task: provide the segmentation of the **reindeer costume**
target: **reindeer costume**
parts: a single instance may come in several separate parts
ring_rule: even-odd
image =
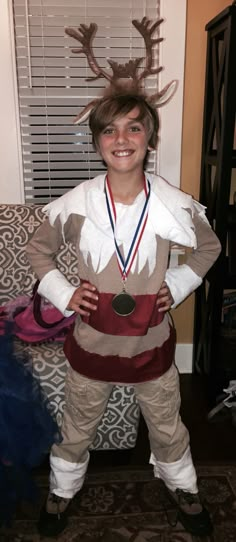
[[[98,297],[97,310],[86,317],[78,315],[73,332],[66,339],[64,350],[70,364],[66,384],[66,405],[62,430],[63,443],[53,446],[50,459],[51,464],[50,487],[51,493],[41,517],[41,532],[48,535],[43,526],[49,515],[55,515],[55,505],[59,507],[61,525],[57,532],[66,526],[64,512],[69,501],[82,486],[89,461],[88,449],[93,440],[114,383],[133,383],[148,428],[155,476],[162,478],[170,491],[174,494],[177,489],[197,495],[196,475],[189,447],[189,435],[179,416],[180,399],[178,377],[174,363],[175,333],[169,313],[159,312],[156,305],[158,293],[164,280],[169,287],[176,306],[201,284],[203,277],[219,254],[219,243],[205,216],[203,207],[190,196],[173,187],[161,177],[145,173],[145,188],[130,205],[116,204],[116,215],[112,217],[112,204],[105,174],[84,183],[45,207],[49,220],[44,223],[28,246],[28,256],[41,281],[39,291],[66,315],[70,314],[67,307],[75,289],[56,268],[53,257],[64,239],[72,241],[77,249],[80,282],[88,281],[95,286]],[[151,37],[161,22],[152,23],[145,17],[141,22],[132,21],[144,38],[147,52],[146,68],[138,76],[138,69],[142,59],[133,60],[122,66],[110,61],[113,77],[99,67],[92,52],[91,44],[96,31],[96,24],[82,25],[76,30],[68,27],[65,31],[83,45],[72,52],[86,54],[90,66],[97,78],[104,77],[110,81],[110,86],[104,97],[93,101],[76,117],[75,122],[83,122],[99,102],[112,96],[142,96],[151,107],[159,107],[169,100],[176,88],[176,80],[172,82],[161,91],[150,97],[145,96],[141,81],[150,74],[158,73],[161,68],[153,68],[153,44],[161,39]],[[168,268],[170,247],[172,243],[191,248],[185,264],[174,268]],[[137,217],[141,217],[139,226],[142,231],[141,242],[137,242],[122,289],[121,273],[137,232]],[[205,509],[200,506],[195,513],[201,522],[209,524]]]

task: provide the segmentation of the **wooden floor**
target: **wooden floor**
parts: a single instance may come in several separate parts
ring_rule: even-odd
[[[210,422],[207,419],[207,414],[209,410],[207,397],[206,384],[200,375],[180,375],[181,394],[182,400],[181,412],[182,418],[190,433],[192,455],[195,462],[214,463],[236,462],[236,428],[232,423],[232,418],[229,411],[227,410],[228,415],[221,421],[217,420]],[[129,451],[97,451],[91,452],[90,468],[101,466],[109,466],[128,465],[132,466],[148,464],[150,452],[147,430],[144,420],[141,417],[136,447]]]

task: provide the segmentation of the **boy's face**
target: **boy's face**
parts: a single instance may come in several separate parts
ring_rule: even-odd
[[[111,124],[107,125],[101,133],[98,138],[99,151],[108,168],[108,174],[117,173],[140,172],[143,168],[143,164],[148,148],[148,134],[147,129],[141,122],[136,120],[139,114],[139,109],[136,107],[127,114],[121,117],[116,118]]]

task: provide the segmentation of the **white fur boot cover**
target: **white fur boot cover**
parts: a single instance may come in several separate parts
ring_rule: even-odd
[[[193,463],[191,453],[189,445],[181,459],[175,462],[169,463],[165,463],[157,461],[153,453],[151,453],[149,463],[154,466],[154,476],[163,480],[163,481],[169,490],[174,491],[178,488],[192,493],[198,493],[197,482],[197,478],[195,469]]]
[[[50,475],[50,491],[61,497],[70,499],[82,488],[84,481],[90,457],[88,452],[86,460],[82,463],[72,463],[51,454],[50,459],[51,470]]]

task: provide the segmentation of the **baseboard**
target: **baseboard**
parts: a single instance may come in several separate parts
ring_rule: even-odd
[[[177,344],[176,349],[175,357],[175,361],[180,373],[192,373],[193,371],[193,344]]]

